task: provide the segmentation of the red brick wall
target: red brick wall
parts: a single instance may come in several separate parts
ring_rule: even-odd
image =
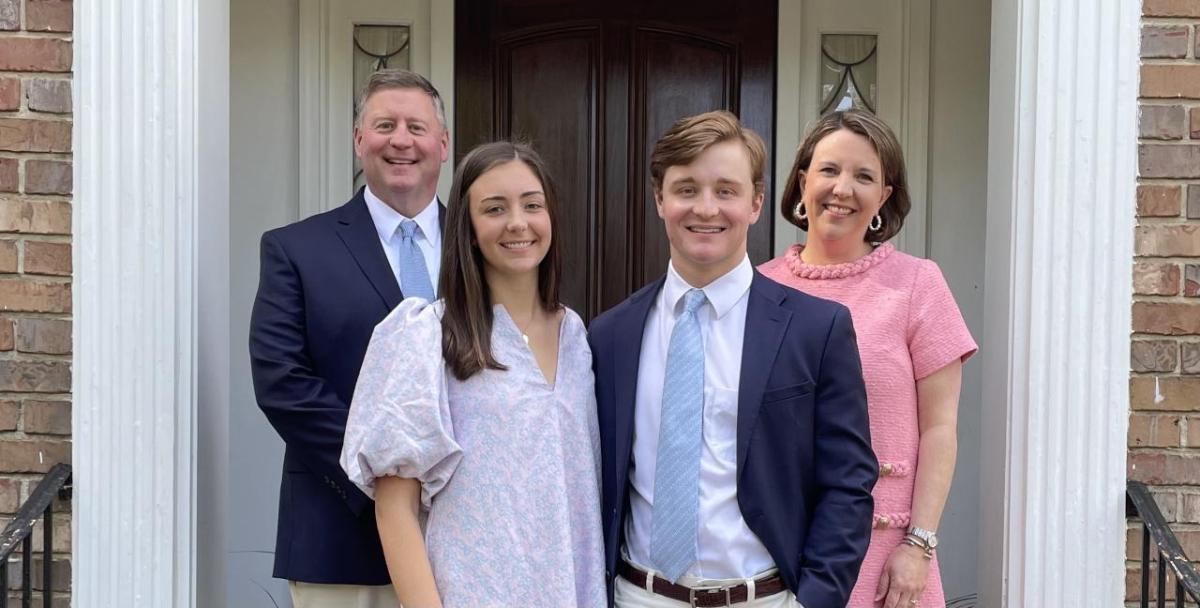
[[[6,525],[45,471],[56,462],[71,462],[71,209],[72,175],[71,136],[72,2],[60,0],[0,0],[0,526]],[[55,518],[55,588],[63,592],[54,604],[67,606],[70,574],[70,505],[57,506],[63,513]],[[9,569],[9,590],[18,588],[20,567],[14,563]],[[40,560],[33,574],[35,587],[42,588]],[[35,550],[41,551],[41,525],[35,532]]]
[[[1136,206],[1138,218],[1135,239],[1131,398],[1129,477],[1153,485],[1156,499],[1191,559],[1200,561],[1200,59],[1200,0],[1144,0],[1141,33],[1141,53],[1139,173]],[[1127,601],[1140,594],[1140,556],[1141,527],[1130,529],[1127,550]]]

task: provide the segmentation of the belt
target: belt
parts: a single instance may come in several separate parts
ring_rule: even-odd
[[[710,608],[728,606],[747,601],[749,597],[748,586],[744,583],[723,587],[695,589],[674,583],[648,573],[622,559],[617,565],[617,573],[633,584],[645,590],[647,577],[653,578],[650,589],[656,594],[699,608]],[[764,579],[755,581],[755,598],[767,597],[785,590],[786,586],[780,576],[776,574]]]

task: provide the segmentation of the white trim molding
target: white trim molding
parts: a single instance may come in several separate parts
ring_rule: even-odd
[[[983,427],[995,432],[984,433],[981,535],[981,606],[1122,606],[1124,595],[1126,435],[1127,431],[1132,247],[1135,196],[1139,2],[1135,0],[1024,0],[993,3],[989,135],[988,230],[986,284]]]
[[[196,485],[198,325],[197,262],[198,207],[210,187],[203,179],[205,138],[200,132],[209,99],[198,84],[205,63],[227,57],[227,40],[220,53],[202,44],[202,16],[212,16],[199,0],[130,0],[123,2],[85,2],[75,6],[74,262],[74,498],[72,528],[72,603],[76,606],[195,606],[196,585]]]

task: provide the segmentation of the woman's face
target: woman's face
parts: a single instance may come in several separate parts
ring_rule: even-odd
[[[471,219],[477,243],[489,274],[514,276],[529,273],[535,274],[551,243],[551,223],[542,183],[525,163],[518,159],[491,168],[474,181],[468,190]]]
[[[806,208],[809,236],[828,241],[840,241],[844,239],[860,242],[864,240],[869,224],[892,192],[892,188],[884,183],[881,161],[871,142],[865,137],[845,129],[840,129],[829,134],[817,143],[808,170],[799,172],[804,187],[802,198]]]

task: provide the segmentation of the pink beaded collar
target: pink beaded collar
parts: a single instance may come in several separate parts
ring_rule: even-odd
[[[798,277],[809,279],[835,279],[844,278],[860,274],[877,265],[887,258],[896,249],[889,241],[877,247],[869,254],[851,262],[827,265],[810,265],[802,261],[801,257],[802,245],[796,244],[789,248],[784,257],[789,269]]]

